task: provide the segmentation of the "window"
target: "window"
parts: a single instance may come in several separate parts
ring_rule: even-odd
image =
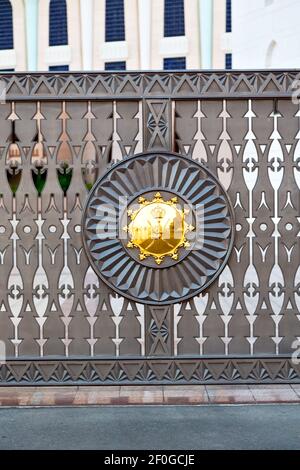
[[[125,33],[124,10],[124,0],[106,0],[105,21],[105,42],[120,41],[125,41]]]
[[[225,69],[227,70],[231,70],[232,68],[232,54],[230,53],[226,53],[225,56]]]
[[[54,66],[49,66],[49,71],[69,71],[69,65],[56,65]]]
[[[9,0],[0,0],[0,50],[12,49],[14,48],[13,35],[13,19],[12,8],[11,4]]]
[[[115,71],[126,70],[126,62],[124,61],[116,61],[114,62],[106,62],[105,65],[105,70],[108,71]]]
[[[232,9],[231,0],[226,0],[226,33],[232,32]]]
[[[49,8],[49,46],[68,45],[68,38],[67,15],[67,9],[66,0],[51,0]]]
[[[181,36],[185,36],[184,6],[184,0],[165,0],[164,5],[164,37]]]
[[[186,68],[186,59],[185,57],[182,57],[178,58],[165,58],[164,61],[164,70],[185,70]]]

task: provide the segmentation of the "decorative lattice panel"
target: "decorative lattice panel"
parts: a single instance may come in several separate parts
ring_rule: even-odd
[[[0,108],[0,337],[6,344],[7,363],[0,366],[0,384],[111,383],[190,382],[194,383],[300,381],[300,367],[291,362],[292,342],[300,337],[300,250],[299,246],[300,182],[300,110],[290,99],[293,82],[300,73],[292,72],[195,73],[51,74],[5,75],[6,101]],[[143,306],[116,295],[96,276],[87,259],[82,244],[81,219],[87,195],[94,182],[114,163],[125,157],[149,150],[171,150],[200,161],[216,175],[228,193],[234,207],[236,233],[233,250],[226,268],[207,291],[187,302],[173,306]]]

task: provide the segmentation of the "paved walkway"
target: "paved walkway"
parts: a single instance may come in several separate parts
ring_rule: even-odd
[[[182,386],[108,386],[40,387],[0,387],[0,406],[54,406],[91,405],[128,405],[132,404],[167,405],[185,405],[234,404],[281,403],[300,403],[300,384],[288,385],[280,385],[223,385],[210,385],[204,386],[200,385]]]
[[[131,450],[140,449],[154,450],[231,449],[300,449],[300,406],[290,404],[282,405],[256,405],[226,406],[222,405],[200,406],[136,406],[76,407],[20,408],[0,409],[0,449],[99,449],[128,450],[128,456]],[[111,456],[112,452],[108,450],[107,455]]]

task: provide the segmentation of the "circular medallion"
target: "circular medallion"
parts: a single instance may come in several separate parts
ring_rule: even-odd
[[[89,195],[83,215],[83,236],[84,246],[90,261],[96,272],[114,291],[137,302],[149,304],[168,304],[180,302],[196,295],[209,286],[220,273],[225,265],[231,250],[233,241],[233,210],[227,195],[217,179],[205,168],[195,161],[169,152],[141,154],[127,158],[110,168],[104,176],[97,181]]]

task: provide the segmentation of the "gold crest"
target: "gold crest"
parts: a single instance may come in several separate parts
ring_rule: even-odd
[[[191,225],[187,224],[185,218],[189,211],[185,209],[178,208],[177,197],[165,201],[158,191],[152,200],[148,200],[141,196],[138,201],[139,205],[138,209],[134,211],[129,209],[127,213],[131,221],[124,229],[130,235],[130,240],[127,244],[127,248],[136,248],[140,250],[139,257],[141,260],[152,256],[157,264],[160,265],[164,258],[168,256],[175,260],[178,260],[178,251],[180,247],[188,248],[190,245],[186,238],[186,234],[195,228]]]

